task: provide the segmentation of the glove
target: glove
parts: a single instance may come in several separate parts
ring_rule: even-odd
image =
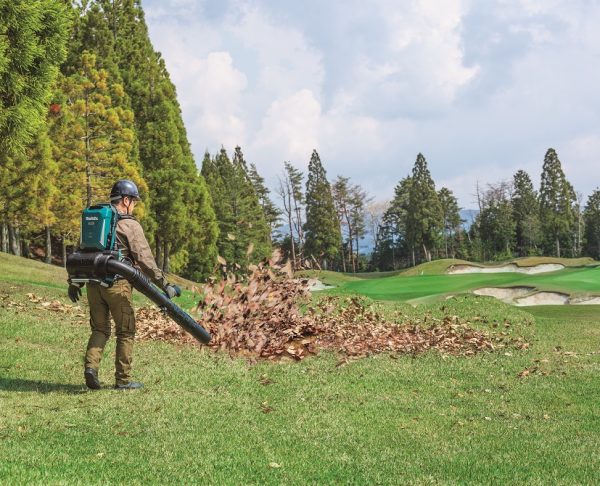
[[[181,296],[181,290],[179,286],[170,284],[167,284],[167,285],[164,290],[164,291],[166,295],[170,299]]]
[[[68,295],[70,299],[73,303],[76,303],[82,295],[81,288],[80,286],[74,284],[70,284],[68,288]]]

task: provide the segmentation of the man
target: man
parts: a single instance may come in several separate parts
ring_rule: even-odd
[[[89,389],[101,389],[98,372],[105,345],[111,334],[109,313],[115,322],[116,344],[115,375],[115,389],[120,390],[129,390],[143,388],[143,383],[131,381],[131,371],[132,355],[135,332],[135,317],[132,305],[132,285],[126,280],[117,276],[114,282],[109,288],[93,281],[87,284],[87,294],[90,312],[91,335],[86,349],[84,377]],[[117,246],[125,260],[128,260],[137,267],[171,298],[180,295],[179,287],[168,284],[164,274],[157,266],[141,225],[132,215],[135,206],[140,197],[136,185],[130,180],[118,180],[111,189],[110,200],[119,212],[119,220],[117,224]],[[72,284],[69,287],[69,296],[75,303],[81,294],[80,286]]]

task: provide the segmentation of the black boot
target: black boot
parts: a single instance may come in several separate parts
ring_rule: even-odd
[[[139,382],[128,382],[130,383],[119,385],[115,385],[115,389],[118,390],[131,390],[143,388],[143,384]]]
[[[90,368],[85,368],[84,374],[85,382],[88,388],[95,390],[101,389],[101,385],[98,376],[97,370]]]

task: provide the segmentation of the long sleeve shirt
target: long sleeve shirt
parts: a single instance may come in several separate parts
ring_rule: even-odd
[[[163,290],[167,283],[167,279],[162,271],[157,265],[141,225],[136,219],[128,218],[119,220],[117,224],[117,241],[118,247],[121,251],[123,256],[132,260],[133,264],[137,267],[156,285]]]

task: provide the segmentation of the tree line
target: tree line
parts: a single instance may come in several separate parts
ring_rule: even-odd
[[[500,261],[516,257],[547,255],[572,257],[587,256],[600,259],[600,190],[595,190],[584,205],[583,197],[566,178],[556,151],[550,147],[544,157],[539,191],[535,190],[530,175],[522,170],[517,171],[511,180],[475,187],[479,213],[468,229],[465,229],[458,204],[451,190],[443,187],[437,191],[424,157],[419,153],[411,174],[400,181],[395,189],[394,197],[384,214],[376,235],[376,243],[370,267],[382,270],[392,270],[437,258],[460,258],[473,261]]]
[[[214,272],[219,257],[241,269],[268,256],[274,246],[280,247],[296,268],[312,267],[350,272],[397,269],[437,258],[454,257],[483,261],[541,254],[600,257],[600,193],[596,190],[585,203],[566,178],[555,150],[549,149],[545,157],[539,192],[534,190],[529,174],[519,170],[512,180],[476,188],[479,212],[471,227],[465,230],[456,198],[448,187],[437,190],[423,154],[418,155],[411,174],[399,180],[390,203],[375,202],[360,185],[341,175],[330,182],[318,151],[312,151],[306,175],[287,160],[273,195],[253,162],[248,164],[239,145],[230,155],[224,147],[216,154],[205,153],[199,170],[189,145],[175,89],[160,53],[152,47],[140,0],[0,0],[0,250],[18,255],[41,257],[59,264],[78,243],[80,212],[85,205],[106,201],[112,183],[119,178],[129,178],[137,184],[144,200],[137,210],[160,267],[199,280]],[[361,241],[369,234],[375,243],[371,255],[361,250]]]

